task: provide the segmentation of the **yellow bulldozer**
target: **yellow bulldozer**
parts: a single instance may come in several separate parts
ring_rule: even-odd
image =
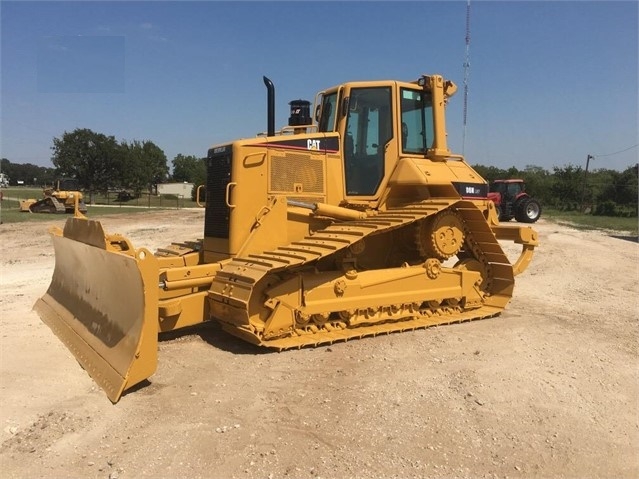
[[[264,76],[268,93],[267,132],[252,138],[211,146],[207,157],[206,204],[202,240],[177,242],[154,253],[144,248],[135,248],[125,236],[106,233],[98,221],[70,217],[63,228],[51,230],[55,251],[55,267],[50,288],[34,307],[114,403],[129,388],[151,376],[157,368],[158,333],[217,320],[224,330],[255,345],[282,350],[497,316],[512,298],[515,276],[527,268],[539,240],[531,226],[500,225],[484,179],[446,145],[445,106],[457,86],[439,75],[424,75],[413,81],[365,81],[344,83],[317,93],[312,116],[309,101],[291,101],[289,125],[275,132],[274,84]],[[521,255],[512,263],[501,248],[500,239],[521,244]]]
[[[65,213],[73,213],[77,210],[83,214],[87,212],[87,207],[83,200],[83,195],[80,190],[78,180],[69,178],[55,180],[54,186],[43,188],[43,198],[38,200],[34,199],[28,199],[20,201],[20,208],[21,212],[64,214]]]

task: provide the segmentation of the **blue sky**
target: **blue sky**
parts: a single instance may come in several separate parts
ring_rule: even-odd
[[[597,156],[590,168],[624,169],[638,162],[638,3],[606,1],[504,2],[472,1],[467,136],[462,146],[466,1],[353,2],[203,2],[9,2],[1,1],[1,156],[13,162],[50,166],[52,139],[80,127],[125,140],[151,140],[164,150],[169,162],[179,153],[203,157],[210,145],[266,131],[266,94],[261,75],[269,76],[276,86],[276,125],[283,126],[288,121],[288,101],[301,98],[313,101],[317,91],[349,80],[386,79],[413,80],[423,73],[439,73],[459,84],[459,91],[450,101],[448,112],[449,147],[472,163],[507,167],[584,165],[588,153]]]

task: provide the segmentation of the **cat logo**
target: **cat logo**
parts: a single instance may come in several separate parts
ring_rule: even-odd
[[[310,150],[320,150],[320,140],[307,139],[307,149]]]

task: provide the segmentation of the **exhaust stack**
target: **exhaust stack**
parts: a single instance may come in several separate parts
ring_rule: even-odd
[[[275,136],[275,91],[274,86],[272,81],[265,76],[263,76],[264,83],[267,88],[267,136]]]

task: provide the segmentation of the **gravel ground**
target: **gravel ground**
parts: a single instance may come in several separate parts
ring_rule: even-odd
[[[334,344],[330,346],[277,353],[262,351],[208,325],[163,339],[159,346],[159,368],[148,384],[125,395],[113,406],[59,341],[30,308],[46,290],[54,265],[53,249],[46,228],[64,222],[57,216],[46,223],[0,224],[2,333],[0,370],[1,478],[118,478],[155,477],[224,478],[336,478],[491,477],[639,478],[638,352],[639,243],[612,233],[582,231],[540,220],[536,226],[542,242],[529,269],[517,278],[514,298],[500,318]],[[113,215],[102,220],[107,231],[126,234],[136,246],[159,247],[173,240],[195,239],[202,236],[203,212],[199,210],[153,211],[144,216]],[[514,245],[503,245],[509,254],[515,254]]]

